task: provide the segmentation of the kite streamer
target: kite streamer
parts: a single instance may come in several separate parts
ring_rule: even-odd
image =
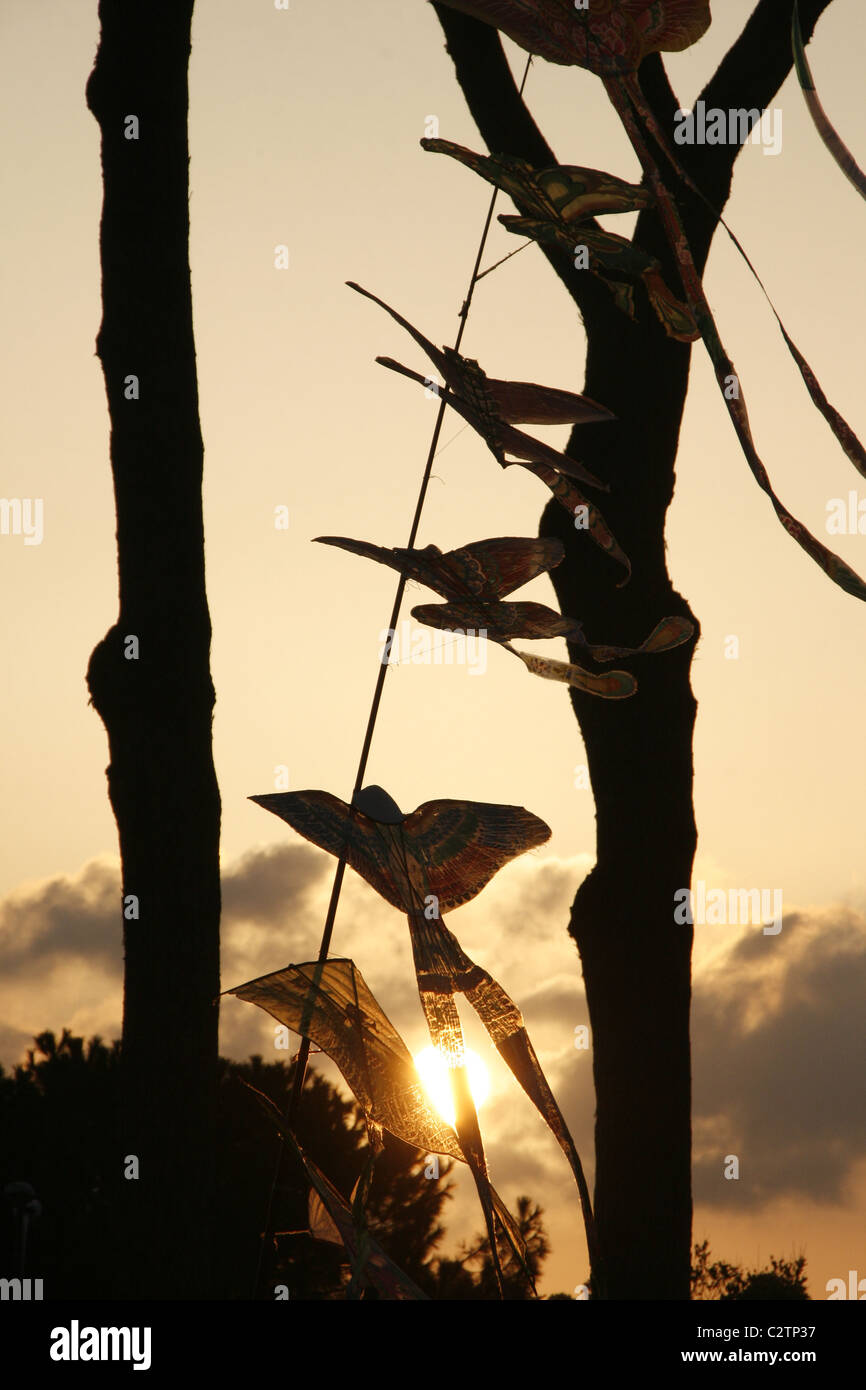
[[[698,40],[710,25],[709,0],[595,0],[587,10],[575,10],[568,0],[443,0],[449,7],[473,16],[501,30],[522,47],[555,63],[581,65],[599,76],[639,158],[681,277],[689,309],[715,368],[716,377],[742,451],[759,486],[767,493],[781,525],[838,586],[858,599],[866,599],[866,584],[854,570],[820,541],[788,511],[774,491],[753,440],[741,384],[718,333],[677,208],[645,140],[641,122],[687,185],[711,206],[677,162],[641,91],[636,70],[648,52],[680,51]],[[866,452],[857,437],[827,399],[808,363],[792,342],[767,296],[811,397],[844,450],[861,471],[866,471]],[[745,253],[719,213],[715,214],[745,258],[766,296],[766,291]]]
[[[792,44],[796,71],[806,104],[818,132],[839,167],[862,197],[866,198],[866,174],[861,170],[853,156],[829,120],[818,97],[805,50],[800,23],[798,4],[795,0],[792,16]]]

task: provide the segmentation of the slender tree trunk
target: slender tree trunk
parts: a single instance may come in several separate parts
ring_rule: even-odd
[[[692,928],[673,924],[674,891],[690,885],[697,836],[692,805],[692,739],[696,710],[688,676],[695,639],[672,652],[615,663],[632,669],[638,681],[638,694],[625,702],[606,702],[573,692],[573,704],[584,741],[596,808],[596,865],[577,891],[569,929],[580,951],[593,1039],[593,1070],[597,1105],[595,1212],[603,1260],[601,1288],[608,1299],[688,1299],[691,1234],[689,1009]],[[605,460],[605,477],[616,477],[617,499],[603,511],[634,566],[630,583],[617,590],[610,563],[594,557],[559,507],[546,509],[541,529],[566,541],[569,563],[552,576],[562,611],[583,620],[589,640],[639,645],[663,615],[680,614],[698,622],[667,576],[662,538],[669,493],[657,483],[663,477],[672,491],[676,435],[688,368],[688,350],[657,331],[644,304],[643,331],[627,328],[616,346],[594,334],[589,339],[586,391],[612,408],[618,417],[610,438],[582,442],[580,456],[592,470]],[[585,654],[574,649],[570,655],[585,664]]]
[[[213,765],[211,731],[214,693],[208,664],[211,632],[205,586],[201,488],[203,455],[198,409],[189,266],[187,86],[192,0],[151,0],[146,6],[100,0],[100,46],[87,89],[87,104],[101,127],[104,189],[101,236],[103,318],[97,341],[108,397],[118,537],[119,617],[91,655],[87,678],[91,696],[109,734],[108,788],[119,831],[124,897],[123,1149],[116,1162],[125,1171],[122,1294],[150,1298],[203,1297],[208,1291],[207,1231],[215,1120],[219,975],[219,795]]]
[[[674,893],[690,885],[696,837],[692,798],[692,742],[696,710],[688,676],[699,624],[667,575],[664,537],[692,349],[665,336],[640,286],[634,323],[616,308],[607,289],[555,250],[546,257],[582,314],[589,344],[584,391],[614,411],[617,422],[577,429],[567,450],[612,486],[599,505],[633,565],[630,583],[617,589],[622,571],[576,530],[556,502],[545,508],[540,532],[563,539],[567,558],[550,574],[563,613],[582,621],[589,641],[638,646],[662,616],[679,613],[695,622],[696,638],[671,653],[616,662],[632,669],[640,684],[636,697],[616,703],[570,691],[587,754],[597,819],[597,864],[577,892],[568,928],[580,952],[592,1029],[597,1106],[595,1212],[602,1258],[602,1296],[613,1299],[689,1299],[691,1234],[691,1157],[689,1024],[692,929],[673,923]],[[435,4],[459,83],[489,151],[521,157],[538,169],[560,163],[593,163],[589,148],[577,146],[558,161],[520,99],[495,29]],[[762,108],[770,104],[791,67],[791,0],[761,0],[739,38],[701,94],[708,108]],[[683,166],[718,211],[728,200],[737,146],[677,147]],[[705,264],[718,219],[679,180],[659,155],[667,185],[676,193],[699,272]],[[658,54],[641,64],[640,82],[662,128],[671,133],[677,104]],[[678,276],[653,209],[639,215],[634,241],[661,261],[669,286],[679,292]],[[805,39],[831,0],[800,0]],[[586,653],[574,646],[571,658],[586,665]]]

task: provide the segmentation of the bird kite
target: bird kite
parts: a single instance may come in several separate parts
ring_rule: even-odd
[[[478,541],[445,553],[433,544],[420,549],[387,548],[345,537],[320,537],[316,540],[374,560],[427,585],[449,601],[443,604],[418,605],[410,611],[417,620],[439,629],[454,632],[481,632],[519,658],[533,674],[563,682],[604,698],[625,698],[635,693],[638,685],[631,674],[622,670],[596,674],[578,665],[528,657],[511,646],[511,640],[563,637],[585,649],[594,661],[604,662],[623,656],[662,652],[682,643],[694,633],[693,625],[686,619],[674,616],[663,619],[639,648],[591,644],[584,638],[581,623],[540,604],[528,602],[506,603],[501,600],[517,588],[562,562],[565,547],[556,539],[502,537]]]
[[[448,387],[448,402],[483,438],[501,466],[525,460],[544,464],[606,492],[607,486],[575,460],[513,427],[514,422],[550,424],[586,424],[612,420],[614,416],[609,410],[586,397],[562,390],[519,381],[505,381],[487,377],[478,363],[449,348],[439,349],[387,303],[354,282],[346,282],[350,287],[379,305],[414,338],[431,359]],[[377,362],[430,388],[431,380],[386,357],[377,357]],[[515,461],[505,459],[506,451],[515,454]]]
[[[776,494],[753,438],[741,382],[723,344],[701,280],[677,204],[664,181],[645,134],[665,153],[678,177],[707,204],[707,200],[680,165],[643,94],[636,70],[647,53],[683,50],[701,38],[711,23],[709,0],[595,0],[585,9],[577,9],[570,0],[444,0],[445,4],[501,30],[523,48],[555,63],[585,67],[599,76],[638,157],[678,271],[689,310],[713,364],[717,382],[741,448],[755,480],[768,497],[782,526],[834,583],[856,598],[866,601],[866,582],[843,560],[820,541],[787,509]],[[866,467],[866,451],[846,421],[829,403],[812,370],[790,338],[770,301],[784,338],[813,401],[847,455],[861,471]],[[760,284],[760,278],[734,235],[726,228]]]
[[[586,250],[586,268],[608,286],[619,308],[634,319],[634,281],[642,279],[651,303],[667,333],[680,341],[693,341],[701,335],[687,307],[665,285],[659,261],[627,239],[585,222],[600,213],[637,211],[653,205],[653,195],[646,189],[603,172],[578,166],[560,166],[536,171],[524,160],[506,156],[483,156],[448,140],[425,138],[420,141],[425,150],[448,154],[506,192],[529,214],[520,216],[502,215],[498,219],[509,231],[562,249],[571,259],[582,246]]]
[[[289,966],[226,992],[261,1008],[296,1033],[311,1040],[334,1061],[364,1111],[373,1149],[381,1149],[382,1128],[426,1154],[444,1154],[463,1162],[467,1161],[455,1130],[440,1117],[428,1097],[407,1046],[374,997],[356,964],[346,957]],[[518,1263],[525,1269],[525,1245],[517,1223],[491,1184],[490,1198]]]
[[[596,1253],[591,1206],[579,1155],[532,1047],[519,1009],[491,975],[469,959],[442,919],[441,914],[474,898],[506,862],[550,839],[550,827],[522,807],[457,800],[430,800],[405,816],[382,788],[371,786],[356,794],[352,807],[323,790],[258,795],[250,799],[281,818],[307,839],[351,865],[384,899],[407,915],[419,994],[432,1042],[449,1066],[459,1143],[474,1178],[485,1216],[493,1255],[496,1251],[494,1207],[478,1120],[469,1087],[462,1030],[454,996],[463,993],[481,1019],[493,1043],[550,1128],[569,1161],[578,1186],[592,1259]]]

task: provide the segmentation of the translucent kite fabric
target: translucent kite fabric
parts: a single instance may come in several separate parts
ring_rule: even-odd
[[[272,793],[249,798],[284,820],[307,839],[346,861],[392,905],[407,913],[417,907],[424,908],[426,895],[435,895],[440,912],[473,899],[508,860],[545,842],[551,835],[549,826],[522,807],[444,799],[425,802],[396,825],[376,821],[326,791],[309,790],[292,793]]]
[[[440,1118],[426,1095],[408,1048],[375,999],[354,962],[349,959],[331,959],[321,963],[314,962],[292,965],[227,992],[256,1005],[296,1033],[308,1037],[333,1060],[366,1113],[378,1124],[407,1143],[427,1153],[441,1153],[463,1161],[463,1155],[456,1133]]]
[[[425,1153],[442,1153],[462,1162],[470,1162],[455,1131],[441,1119],[427,1097],[409,1050],[373,995],[354,962],[347,958],[297,964],[252,981],[226,992],[259,1007],[302,1036],[309,1038],[335,1062],[363,1109],[368,1120]],[[494,1187],[489,1185],[489,1199],[520,1265],[524,1265],[525,1249],[519,1227]],[[342,1226],[328,1226],[329,1206],[324,1208],[327,1217],[310,1196],[310,1233],[318,1239],[346,1240]],[[293,1147],[300,1149],[293,1136]]]
[[[477,1117],[468,1085],[462,1030],[454,996],[462,992],[480,1017],[494,1045],[546,1121],[568,1159],[578,1185],[590,1247],[594,1255],[594,1230],[589,1194],[577,1150],[529,1040],[520,1011],[500,985],[468,957],[442,920],[441,912],[471,900],[507,861],[550,838],[550,827],[522,807],[452,800],[429,801],[410,814],[396,820],[394,803],[381,788],[366,788],[360,797],[368,809],[380,805],[387,819],[381,821],[321,790],[270,794],[250,798],[280,817],[309,840],[351,864],[388,902],[404,911],[408,919],[419,994],[432,1041],[449,1063],[458,1140],[475,1179],[495,1257],[495,1209]]]

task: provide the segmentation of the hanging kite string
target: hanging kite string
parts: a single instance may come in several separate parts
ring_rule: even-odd
[[[301,1022],[302,1031],[310,1022],[312,1000],[320,985],[323,966],[328,956],[345,871],[348,842],[347,836],[337,864],[313,981]],[[406,548],[414,548],[444,419],[448,396],[447,382],[442,392]],[[481,277],[480,267],[490,228],[499,188],[496,184],[492,193],[466,295],[458,315],[460,321],[453,348],[456,353],[461,345],[476,285]],[[362,787],[389,662],[380,664],[353,788],[352,801]],[[287,1113],[288,1125],[294,1126],[303,1089],[310,1050],[310,1039],[302,1034],[301,1045],[296,1058],[292,1092]],[[283,1155],[285,1141],[281,1139],[269,1196],[265,1225],[260,1245],[256,1277],[256,1292],[259,1286],[265,1245],[272,1236],[272,1206]],[[400,574],[388,628],[391,632],[396,628],[408,576]],[[518,94],[523,94],[532,60],[528,55]]]
[[[520,246],[495,262],[476,277],[476,282],[488,275],[498,268],[508,260],[530,245],[534,244],[531,239],[526,241]]]

